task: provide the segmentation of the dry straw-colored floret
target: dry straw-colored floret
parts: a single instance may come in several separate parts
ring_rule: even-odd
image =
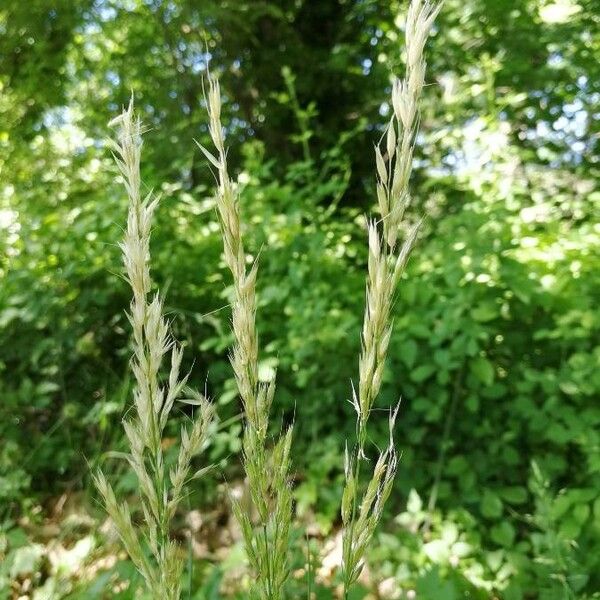
[[[260,382],[258,376],[258,341],[255,321],[256,309],[256,281],[258,265],[256,261],[248,269],[241,230],[238,192],[228,173],[227,156],[221,120],[221,98],[218,80],[209,74],[206,101],[209,119],[209,131],[215,150],[214,154],[199,144],[200,149],[216,171],[217,186],[216,201],[223,236],[225,261],[233,277],[232,324],[235,342],[231,355],[231,362],[243,406],[245,423],[243,441],[244,464],[253,508],[258,517],[254,523],[249,511],[234,500],[233,507],[243,532],[246,552],[255,577],[250,594],[261,600],[281,600],[288,573],[287,558],[292,512],[292,499],[289,475],[292,434],[291,428],[270,448],[268,436],[269,415],[275,389],[274,377],[270,382]]]
[[[407,56],[405,79],[393,81],[392,96],[393,113],[383,140],[375,149],[376,167],[378,177],[377,194],[381,223],[371,222],[368,227],[369,248],[366,305],[362,333],[362,349],[359,361],[359,375],[358,390],[353,390],[352,400],[357,416],[357,440],[353,453],[346,450],[345,469],[345,484],[342,501],[341,513],[344,528],[342,565],[344,597],[348,597],[349,590],[361,574],[366,549],[381,518],[385,502],[390,494],[397,467],[397,457],[392,436],[398,408],[389,415],[390,438],[388,447],[380,455],[372,471],[370,482],[361,497],[359,493],[361,465],[367,461],[365,454],[368,419],[380,389],[392,328],[391,311],[398,282],[415,242],[420,222],[410,228],[402,241],[398,238],[405,212],[410,204],[409,181],[411,173],[414,143],[419,119],[419,101],[424,84],[426,65],[423,55],[424,46],[434,21],[441,7],[441,3],[424,0],[412,0],[408,10],[405,35]]]
[[[129,444],[129,453],[125,456],[138,478],[144,525],[134,527],[127,502],[119,503],[111,486],[102,472],[96,472],[95,481],[107,511],[128,553],[154,597],[166,600],[179,599],[183,561],[175,543],[169,539],[170,523],[182,498],[184,485],[191,477],[191,460],[202,449],[207,439],[214,414],[213,406],[203,395],[186,388],[187,377],[180,374],[183,352],[171,336],[168,323],[163,314],[163,304],[160,295],[151,293],[150,260],[150,236],[153,215],[159,200],[150,192],[143,198],[141,193],[140,162],[142,143],[142,126],[139,118],[134,115],[133,102],[110,124],[119,128],[118,138],[110,143],[128,195],[129,206],[125,238],[120,245],[127,279],[133,292],[129,318],[133,331],[134,352],[131,365],[135,381],[132,417],[127,417],[123,424]],[[176,465],[167,472],[163,452],[162,437],[170,413],[176,400],[195,405],[195,413],[189,426],[181,428],[181,443]],[[167,353],[171,356],[169,377],[164,381],[160,374]]]

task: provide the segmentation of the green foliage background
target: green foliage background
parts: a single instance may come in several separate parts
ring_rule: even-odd
[[[377,0],[195,2],[191,0],[4,0],[0,12],[0,517],[4,520],[0,587],[20,575],[14,558],[31,542],[19,535],[23,517],[40,522],[52,497],[89,489],[89,468],[123,443],[119,422],[128,404],[129,327],[125,315],[130,293],[120,276],[119,242],[127,208],[105,143],[107,124],[133,92],[147,126],[144,182],[164,194],[153,238],[154,275],[166,295],[176,335],[186,342],[192,377],[214,397],[223,423],[210,452],[232,478],[238,477],[239,409],[226,353],[230,344],[227,277],[220,255],[221,243],[211,193],[213,177],[191,139],[207,138],[201,82],[207,59],[223,81],[232,163],[240,181],[250,252],[260,257],[258,322],[264,348],[264,377],[277,368],[276,426],[295,419],[296,498],[300,523],[314,520],[325,534],[336,529],[344,439],[354,430],[348,391],[356,370],[364,292],[366,245],[363,216],[374,208],[373,147],[384,125],[392,73],[402,72],[402,2]],[[600,588],[600,191],[598,187],[600,163],[600,6],[597,0],[447,0],[428,50],[429,70],[413,186],[416,211],[429,215],[396,305],[395,330],[381,408],[403,399],[397,438],[403,460],[388,523],[371,557],[373,572],[422,598],[591,598]],[[221,572],[216,568],[197,598],[210,598]],[[220,478],[216,474],[199,493],[209,501]],[[384,441],[386,418],[382,412],[373,443]],[[123,490],[135,485],[119,469]]]

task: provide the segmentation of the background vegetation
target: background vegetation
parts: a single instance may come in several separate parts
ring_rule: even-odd
[[[295,420],[294,461],[297,522],[294,578],[303,589],[302,553],[329,543],[333,549],[317,560],[319,598],[330,598],[335,583],[328,566],[335,556],[344,444],[355,425],[347,394],[356,370],[363,305],[366,240],[363,217],[375,205],[373,147],[386,120],[391,73],[402,71],[402,1],[369,0],[196,2],[192,0],[4,0],[0,12],[0,598],[131,598],[137,584],[130,564],[121,557],[92,490],[89,465],[112,469],[122,494],[136,486],[126,467],[105,460],[110,449],[124,448],[120,421],[130,402],[128,289],[120,274],[119,247],[127,208],[106,143],[107,124],[133,92],[146,124],[144,182],[164,194],[152,243],[155,277],[164,291],[176,336],[185,343],[194,386],[205,387],[216,403],[221,424],[209,457],[220,466],[193,491],[177,534],[190,553],[184,597],[217,598],[243,592],[244,571],[239,537],[224,506],[224,482],[242,489],[238,456],[240,437],[239,403],[226,354],[231,342],[226,274],[212,193],[213,179],[191,138],[208,141],[201,80],[208,58],[221,79],[231,148],[230,163],[241,185],[248,251],[260,255],[258,327],[266,353],[260,366],[265,378],[277,367],[278,387],[273,420],[278,426]],[[417,210],[430,215],[401,286],[381,407],[403,398],[396,437],[402,454],[398,480],[363,583],[371,597],[551,599],[600,597],[600,223],[600,136],[600,6],[597,0],[447,0],[428,50],[429,72],[413,188]],[[374,443],[385,444],[387,415],[376,416]]]

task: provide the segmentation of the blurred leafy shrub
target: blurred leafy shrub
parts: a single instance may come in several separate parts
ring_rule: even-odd
[[[387,72],[397,64],[396,2],[348,2],[340,12],[330,3],[292,3],[284,10],[246,11],[248,2],[229,3],[228,8],[176,0],[171,14],[161,2],[103,4],[84,1],[55,3],[61,19],[42,2],[7,2],[0,13],[6,57],[0,72],[0,170],[0,516],[17,513],[42,498],[85,485],[86,461],[101,461],[103,448],[116,448],[129,385],[124,375],[129,354],[125,310],[130,295],[118,274],[120,229],[126,206],[110,175],[111,161],[101,143],[109,116],[130,93],[122,81],[131,81],[148,110],[150,159],[144,179],[149,187],[168,180],[153,239],[156,279],[166,293],[177,337],[187,341],[194,381],[217,399],[223,427],[213,450],[215,460],[239,451],[238,406],[225,354],[231,340],[223,308],[227,294],[214,206],[203,185],[210,177],[193,162],[191,135],[202,135],[198,106],[204,30],[228,32],[212,60],[224,69],[228,95],[247,113],[248,123],[232,123],[242,155],[232,157],[242,185],[249,251],[261,259],[259,330],[267,351],[262,370],[278,369],[277,423],[296,417],[297,512],[326,531],[336,527],[343,445],[352,425],[347,386],[355,372],[364,289],[365,237],[361,220],[374,196],[360,177],[372,167],[370,143],[380,135],[359,123],[355,114],[374,116],[382,110]],[[389,528],[373,558],[374,567],[427,598],[433,586],[451,598],[477,587],[507,598],[564,598],[565,582],[576,597],[590,597],[600,586],[600,426],[600,259],[598,137],[592,130],[599,78],[596,0],[556,3],[527,0],[447,0],[437,40],[433,40],[431,67],[438,94],[423,113],[425,129],[436,133],[430,156],[416,149],[420,168],[413,183],[415,201],[435,216],[425,227],[397,301],[395,330],[381,406],[403,399],[397,432],[402,458]],[[421,516],[403,516],[413,488],[421,499]],[[328,23],[328,37],[314,44],[322,23]],[[383,444],[384,416],[373,441]],[[293,45],[293,53],[281,51],[282,40]],[[284,79],[279,67],[292,65]],[[312,160],[304,160],[306,140]]]

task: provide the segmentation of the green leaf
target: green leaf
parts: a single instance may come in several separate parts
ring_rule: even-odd
[[[408,368],[412,368],[415,365],[418,349],[417,343],[412,339],[408,339],[403,342],[400,347],[399,353],[402,360]]]
[[[412,371],[410,375],[411,380],[417,383],[421,383],[433,374],[436,370],[435,366],[430,364],[421,365]]]
[[[494,380],[494,367],[490,361],[482,357],[476,357],[471,363],[471,368],[473,373],[479,381],[488,386],[492,384]]]
[[[490,533],[491,539],[496,543],[509,549],[513,544],[516,534],[514,527],[508,522],[505,521],[491,528]]]
[[[477,321],[482,322],[486,322],[490,321],[494,319],[498,316],[498,310],[495,304],[488,302],[484,302],[471,311],[472,317]]]
[[[421,577],[417,582],[416,588],[417,594],[417,598],[441,600],[458,600],[459,596],[453,582],[442,579],[436,567]]]
[[[484,516],[491,519],[497,518],[501,516],[503,509],[503,505],[501,499],[494,493],[489,490],[485,490],[481,503],[481,511]]]
[[[37,385],[36,392],[42,395],[50,394],[60,389],[58,384],[54,382],[50,381],[44,381]]]
[[[511,504],[522,504],[526,502],[528,494],[526,488],[519,486],[511,486],[507,487],[499,488],[498,492],[502,498],[506,501]]]

